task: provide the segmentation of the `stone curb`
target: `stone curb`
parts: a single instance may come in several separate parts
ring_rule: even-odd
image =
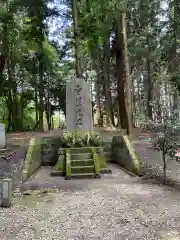
[[[125,136],[117,136],[119,137],[114,136],[114,141],[112,141],[112,162],[116,163],[122,170],[126,171],[129,175],[134,176],[142,176],[141,171],[141,167],[139,159],[134,148],[127,135],[123,135]],[[120,153],[116,154],[116,152],[117,151]],[[125,158],[127,158],[126,160],[122,160]]]
[[[136,175],[139,175],[140,167],[139,159],[138,158],[136,154],[135,150],[132,145],[128,138],[128,136],[123,136],[124,141],[128,150],[132,160],[134,164],[134,166],[138,174]]]

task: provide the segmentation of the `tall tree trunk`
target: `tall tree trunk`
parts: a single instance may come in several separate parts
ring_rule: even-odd
[[[23,122],[24,118],[24,95],[23,88],[21,93],[20,100],[20,123],[22,127],[23,130],[24,125],[23,127],[24,120]]]
[[[96,114],[98,127],[102,126],[101,125],[101,113],[100,98],[100,85],[98,77],[97,78],[95,83],[96,97]]]
[[[179,72],[179,65],[177,70],[176,64],[174,64],[174,60],[175,60],[177,56],[178,40],[180,33],[179,24],[177,20],[178,18],[179,20],[179,15],[180,9],[178,1],[174,0],[170,0],[168,1],[169,5],[169,19],[170,29],[172,33],[172,42],[170,50],[168,54],[169,67],[168,68],[169,72],[172,74],[178,70]],[[172,95],[173,103],[173,110],[176,110],[178,104],[176,98],[177,100],[177,94],[175,91]]]
[[[106,118],[106,125],[109,126],[115,125],[114,120],[112,105],[112,99],[110,85],[110,36],[108,36],[107,41],[104,42],[104,49],[103,66],[103,76],[105,99]]]
[[[43,117],[44,109],[44,103],[43,99],[44,95],[44,86],[43,82],[44,76],[44,70],[43,57],[44,59],[43,50],[43,42],[41,42],[40,47],[39,65],[39,129],[40,131],[44,131],[44,121]]]
[[[147,88],[148,94],[147,92],[148,98],[147,96],[148,104],[147,102],[148,117],[151,121],[152,119],[152,107],[151,103],[153,99],[153,89],[152,74],[152,61],[149,59],[147,59],[147,68],[148,80],[147,78],[148,82],[148,90]]]
[[[132,99],[132,92],[131,94],[132,85],[130,73],[129,58],[128,53],[127,36],[127,21],[126,14],[124,11],[122,14],[122,24],[123,38],[124,52],[123,50],[124,60],[126,85],[126,95],[127,101],[126,105],[127,117],[128,122],[127,129],[127,134],[130,135],[132,134]]]
[[[125,103],[125,84],[124,79],[125,69],[124,65],[123,46],[123,38],[121,22],[121,14],[119,14],[117,15],[116,24],[116,69],[117,87],[118,98],[119,116],[119,122],[121,126],[123,129],[127,129],[128,127],[127,119],[127,115]]]
[[[52,125],[51,116],[51,110],[52,106],[51,108],[50,97],[50,81],[48,76],[47,88],[46,101],[46,117],[48,128],[48,130],[51,130]]]
[[[76,77],[79,78],[83,78],[82,62],[80,48],[80,38],[79,21],[79,17],[78,4],[78,0],[72,0],[72,7],[73,23],[74,36],[75,44],[75,51],[76,67]]]
[[[131,105],[131,84],[130,71],[128,54],[127,37],[126,18],[126,14],[124,11],[123,13],[119,13],[117,16],[117,20],[116,39],[116,66],[117,80],[118,94],[118,98],[119,110],[121,127],[127,130],[127,134],[131,135],[132,131],[132,126]],[[126,101],[125,98],[125,85],[126,87]]]
[[[34,129],[38,129],[39,127],[39,109],[38,111],[39,107],[38,100],[37,91],[37,87],[35,87],[35,97],[34,95],[35,99],[35,112],[36,116],[35,120],[36,118],[36,123]]]

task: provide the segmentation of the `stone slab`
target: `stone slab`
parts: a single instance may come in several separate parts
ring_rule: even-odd
[[[10,207],[12,202],[12,180],[10,179],[3,179],[3,180],[1,184],[1,207]]]
[[[5,125],[2,123],[0,123],[0,149],[2,149],[6,147],[6,142],[5,129]]]
[[[67,131],[70,132],[92,132],[93,130],[92,115],[92,110],[91,97],[90,88],[87,82],[86,83],[84,79],[77,78],[73,78],[71,82],[67,83],[66,90],[66,115]]]

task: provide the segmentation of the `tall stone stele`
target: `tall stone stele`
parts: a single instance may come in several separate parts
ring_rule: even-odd
[[[91,97],[90,88],[88,84],[84,79],[78,78],[73,78],[66,86],[66,115],[67,131],[70,132],[93,132],[92,114],[92,110]]]

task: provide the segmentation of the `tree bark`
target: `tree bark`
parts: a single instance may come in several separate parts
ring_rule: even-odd
[[[44,103],[43,98],[44,94],[43,79],[44,72],[43,71],[43,65],[40,61],[39,72],[39,130],[42,131],[44,130],[44,121],[43,117],[44,109]]]
[[[106,125],[109,126],[115,125],[114,120],[112,105],[112,99],[110,85],[110,37],[109,35],[107,41],[104,42],[104,48],[103,65],[103,76],[105,99],[106,119]]]
[[[80,48],[80,35],[79,24],[78,7],[78,0],[72,0],[72,7],[73,23],[74,36],[75,44],[75,54],[76,64],[75,62],[76,68],[76,77],[79,78],[83,78],[82,62]]]
[[[40,131],[44,131],[44,120],[43,116],[44,112],[44,103],[43,99],[44,95],[44,82],[43,84],[44,78],[44,67],[43,60],[44,56],[43,51],[43,40],[42,42],[41,40],[39,48],[40,47],[39,64],[39,87],[38,85],[39,91],[39,110],[38,108],[39,112],[39,129]],[[42,35],[43,37],[43,34]]]
[[[96,109],[97,123],[98,127],[102,126],[101,125],[101,113],[100,98],[100,85],[97,77],[95,84],[96,96]]]
[[[126,12],[123,12],[122,15],[122,22],[123,38],[124,52],[123,50],[124,58],[125,71],[126,83],[126,87],[127,87],[126,91],[126,95],[127,101],[126,106],[127,118],[128,122],[127,129],[127,134],[130,135],[132,134],[132,100],[132,92],[131,94],[132,85],[130,73],[129,57],[128,54],[127,36],[127,23]]]
[[[148,81],[148,91],[147,96],[148,94],[147,100],[148,100],[147,104],[148,116],[149,119],[152,120],[152,107],[151,103],[153,98],[153,89],[152,74],[152,61],[149,59],[147,59],[147,65]]]
[[[127,134],[131,134],[132,130],[131,106],[131,84],[130,71],[128,55],[127,39],[126,26],[126,13],[118,13],[116,21],[117,25],[116,32],[116,69],[117,83],[118,101],[119,107],[120,123],[122,128],[127,130]],[[125,101],[125,84],[126,86],[126,97],[127,99]]]

